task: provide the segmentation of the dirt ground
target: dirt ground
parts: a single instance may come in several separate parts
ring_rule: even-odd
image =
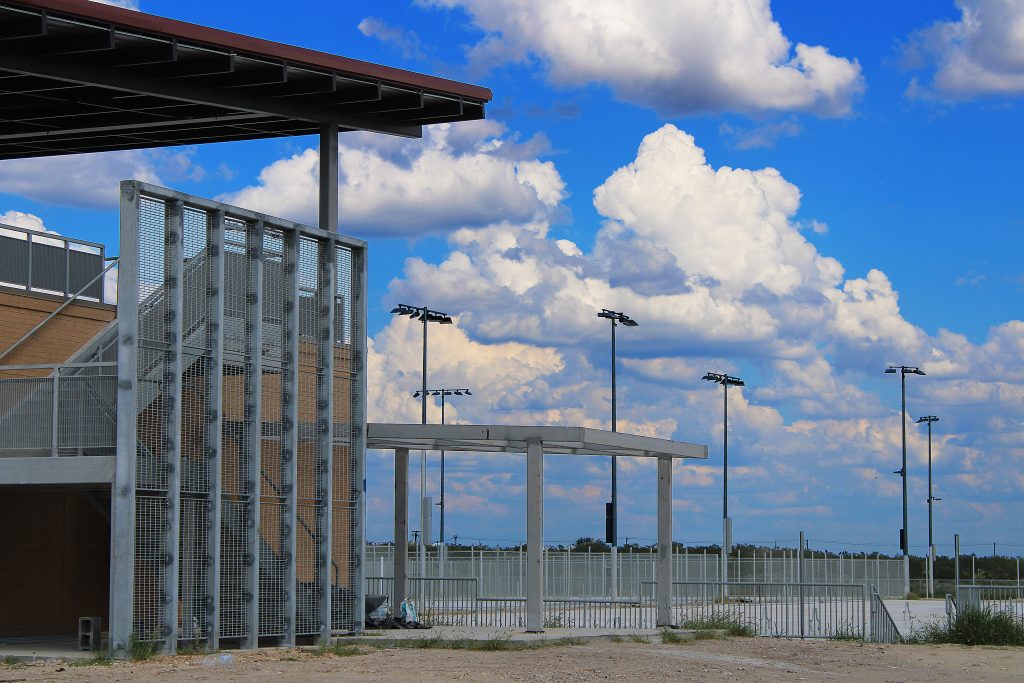
[[[558,645],[523,651],[479,651],[360,647],[359,654],[341,657],[308,650],[279,650],[232,654],[230,663],[219,663],[220,655],[161,657],[135,664],[120,662],[104,666],[72,666],[52,662],[12,665],[0,664],[0,682],[63,681],[237,681],[270,680],[280,683],[295,681],[487,681],[640,681],[759,682],[794,681],[911,682],[968,681],[972,683],[1024,680],[1024,648],[860,644],[855,642],[797,641],[766,638],[727,638],[674,644],[594,641],[578,645]]]

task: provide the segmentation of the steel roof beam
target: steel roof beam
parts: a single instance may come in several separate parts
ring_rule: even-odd
[[[6,42],[0,42],[0,68],[26,75],[38,76],[114,89],[130,93],[154,95],[197,104],[212,104],[228,108],[322,123],[333,123],[340,126],[410,137],[421,137],[421,130],[419,126],[388,122],[329,107],[313,109],[292,103],[285,99],[267,99],[237,91],[203,87],[180,80],[154,79],[117,70],[97,70],[84,65],[50,56],[32,57],[7,49]]]

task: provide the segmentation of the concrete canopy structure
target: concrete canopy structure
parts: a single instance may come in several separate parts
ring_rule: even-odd
[[[525,453],[527,457],[526,487],[527,491],[527,610],[526,631],[543,632],[543,454],[651,457],[658,460],[658,506],[656,600],[658,625],[671,625],[672,547],[672,467],[674,459],[707,458],[707,446],[581,427],[543,426],[388,424],[371,423],[367,427],[366,447],[372,449],[395,450],[395,543],[394,564],[395,606],[404,600],[408,558],[408,455],[410,449],[507,453]]]

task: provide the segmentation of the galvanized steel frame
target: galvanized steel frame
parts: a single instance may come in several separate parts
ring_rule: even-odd
[[[160,620],[160,645],[163,652],[174,653],[179,639],[197,633],[190,623],[179,628],[178,601],[181,557],[188,551],[194,564],[196,551],[182,536],[182,373],[197,359],[183,351],[185,336],[195,332],[197,321],[187,320],[182,297],[186,282],[183,228],[185,208],[206,212],[205,254],[192,257],[203,260],[205,293],[201,321],[205,326],[206,395],[201,409],[203,448],[201,453],[208,491],[190,491],[200,518],[190,518],[190,524],[206,524],[205,583],[187,587],[205,594],[205,631],[200,634],[208,650],[219,648],[222,576],[221,555],[222,484],[224,428],[225,300],[225,221],[245,224],[248,282],[243,283],[248,313],[246,317],[241,445],[245,460],[240,499],[247,512],[244,648],[259,645],[261,520],[261,450],[265,437],[262,401],[266,387],[263,381],[264,240],[267,227],[284,236],[283,280],[285,313],[281,362],[281,468],[280,491],[283,501],[277,560],[283,565],[284,631],[278,643],[294,644],[299,616],[297,612],[296,536],[302,524],[297,510],[300,421],[298,374],[301,334],[315,335],[318,348],[315,423],[309,438],[315,439],[317,525],[314,533],[316,587],[317,639],[330,639],[337,600],[354,600],[342,610],[353,619],[344,628],[361,631],[363,584],[362,560],[365,423],[365,242],[135,181],[122,184],[122,265],[119,270],[118,355],[118,452],[112,513],[111,588],[111,645],[116,654],[124,657],[135,634],[137,454],[140,450],[137,418],[141,409],[139,352],[140,320],[140,197],[166,202],[161,282],[141,285],[163,287],[165,348],[158,382],[163,415],[158,455],[151,459],[164,463],[166,482],[160,531],[165,552],[155,610]],[[351,252],[351,348],[353,376],[335,379],[337,261],[344,248]],[[316,329],[304,332],[300,325],[300,242],[316,240],[316,262],[318,307]],[[332,516],[335,444],[346,445],[352,475],[352,515]],[[353,571],[335,598],[331,546],[333,525],[345,519],[350,531]],[[351,434],[335,434],[334,395],[336,381],[348,381],[352,399]]]

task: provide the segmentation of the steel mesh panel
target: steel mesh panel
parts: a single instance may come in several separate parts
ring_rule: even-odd
[[[52,432],[52,420],[53,384],[51,378],[5,378],[0,379],[0,434],[4,437],[0,445],[0,450],[9,449],[47,449],[51,448]]]
[[[179,576],[179,613],[178,636],[180,640],[196,640],[206,638],[208,631],[208,589],[207,574],[209,563],[209,501],[203,499],[183,498],[181,502]]]
[[[320,628],[319,587],[319,550],[321,543],[319,528],[320,507],[316,504],[304,503],[300,501],[297,507],[298,534],[296,541],[296,580],[297,584],[296,603],[296,633],[302,635],[319,633]]]
[[[163,497],[139,495],[136,499],[134,622],[134,634],[137,639],[147,641],[158,640],[166,636],[166,612],[167,596],[163,590],[167,560],[167,500]]]
[[[349,630],[357,627],[356,582],[363,549],[356,532],[359,521],[356,514],[358,490],[360,486],[356,442],[362,432],[356,423],[361,398],[358,391],[356,362],[360,351],[353,343],[361,333],[354,316],[354,307],[361,284],[358,280],[359,264],[352,250],[336,244],[335,249],[336,276],[334,294],[335,326],[334,370],[332,380],[333,403],[332,490],[332,604],[332,629]]]
[[[32,255],[32,268],[30,289],[43,290],[60,293],[64,293],[66,288],[67,266],[67,254],[64,246],[55,246],[34,241],[31,249]]]
[[[262,500],[260,510],[261,537],[260,560],[259,603],[259,636],[284,635],[286,626],[285,601],[287,594],[285,579],[287,557],[284,546],[285,535],[282,529],[285,507],[282,503]]]
[[[227,218],[224,223],[224,311],[223,332],[225,356],[246,354],[246,327],[248,308],[247,298],[250,293],[251,277],[246,256],[246,224]]]
[[[221,569],[220,636],[227,638],[241,638],[248,634],[246,627],[249,601],[247,594],[247,578],[249,570],[249,555],[246,543],[246,530],[248,526],[250,505],[247,501],[225,500],[222,504],[221,535]]]
[[[263,636],[321,633],[326,533],[335,541],[329,564],[333,626],[347,629],[355,626],[355,580],[359,567],[357,456],[361,402],[359,329],[353,318],[359,310],[356,253],[333,239],[267,218],[232,219],[230,208],[145,185],[139,197],[137,378],[136,527],[134,630],[137,638],[168,641],[169,629],[176,627],[178,640],[206,639],[212,635],[214,609],[219,609],[219,635],[256,644],[249,623]],[[102,440],[103,404],[69,399],[67,444]],[[177,344],[168,317],[167,284],[175,272],[181,272],[180,293],[181,357],[170,357]],[[220,410],[219,491],[214,491],[209,464],[217,449],[210,442],[210,419]],[[182,206],[181,263],[167,263],[167,255],[178,248],[169,232],[170,207]],[[320,280],[323,250],[339,262],[335,291],[324,290]],[[80,397],[109,379],[77,377],[60,392]],[[219,257],[223,257],[223,317],[216,321],[211,303],[220,301],[212,280]],[[221,256],[208,248],[213,222],[224,214],[224,249]],[[327,392],[334,398],[335,445],[324,443]],[[334,348],[322,349],[327,336],[323,315],[333,308],[336,318]],[[180,412],[181,436],[177,443],[168,438],[170,409]],[[257,254],[249,251],[256,229],[263,233],[259,271],[249,271]],[[325,462],[332,463],[334,496],[325,500]],[[222,393],[220,406],[210,405],[217,379]],[[220,377],[210,376],[215,357],[223,358]],[[262,289],[257,302],[251,287],[261,271]],[[211,586],[220,588],[220,605],[211,604]],[[211,348],[217,338],[212,325],[219,324],[221,349]],[[259,302],[259,326],[248,319]],[[219,547],[211,547],[218,516]],[[336,367],[329,376],[323,363],[328,357]],[[178,577],[165,577],[168,567],[178,566]],[[170,367],[180,367],[181,378],[167,375]],[[219,587],[209,575],[219,565]],[[210,507],[215,495],[220,497],[219,511]],[[327,504],[335,517],[327,529]],[[176,523],[179,538],[167,538]],[[258,502],[259,537],[254,534]],[[168,393],[180,384],[180,395]]]
[[[29,240],[6,235],[0,232],[0,271],[3,283],[28,288],[29,262]],[[0,227],[0,231],[4,231],[4,228]]]
[[[78,375],[59,378],[58,419],[57,447],[78,451],[84,449],[114,448],[116,444],[116,375]]]

